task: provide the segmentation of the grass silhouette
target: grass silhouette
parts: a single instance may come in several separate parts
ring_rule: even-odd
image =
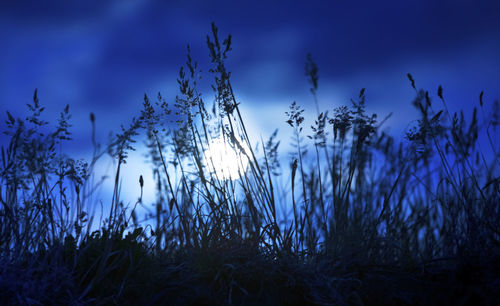
[[[154,102],[145,96],[140,115],[124,128],[102,150],[95,140],[95,116],[91,114],[94,155],[89,162],[73,160],[58,150],[63,142],[71,141],[69,106],[64,109],[54,130],[40,117],[44,109],[39,102],[36,90],[27,118],[17,119],[7,112],[6,132],[11,142],[2,147],[0,172],[0,303],[5,304],[187,304],[380,305],[450,304],[461,303],[497,304],[499,300],[500,190],[498,146],[495,139],[499,118],[498,101],[487,111],[482,92],[479,97],[479,110],[475,108],[469,120],[461,113],[449,113],[441,86],[437,92],[437,101],[426,91],[417,88],[415,79],[408,73],[411,87],[415,90],[414,104],[420,115],[401,142],[383,132],[376,115],[366,114],[364,88],[350,106],[336,107],[331,113],[320,111],[317,101],[318,69],[311,57],[307,57],[306,70],[317,112],[313,125],[305,129],[305,111],[293,101],[286,113],[286,121],[293,130],[289,169],[281,168],[277,133],[255,145],[250,142],[242,113],[234,94],[225,61],[231,49],[231,35],[221,41],[214,24],[207,41],[214,79],[215,103],[207,107],[198,89],[200,72],[188,49],[187,61],[178,74],[179,93],[172,108],[160,94]],[[133,207],[126,207],[121,200],[119,183],[122,178],[120,171],[135,143],[134,138],[144,132],[147,136],[148,152],[157,187],[155,209],[141,223],[136,207],[145,205],[141,198]],[[113,196],[107,212],[99,217],[92,196],[97,184],[92,178],[97,161],[107,153],[116,160]],[[220,178],[207,151],[211,140],[220,138],[241,157],[248,160],[248,167],[239,169],[239,179]],[[140,177],[138,183],[143,189],[144,179]],[[480,147],[488,144],[487,152]]]

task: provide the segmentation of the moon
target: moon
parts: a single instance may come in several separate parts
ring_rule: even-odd
[[[237,180],[246,170],[249,162],[247,157],[236,145],[228,143],[228,140],[223,139],[221,136],[210,141],[207,148],[204,153],[205,161],[208,168],[211,173],[221,180]],[[248,147],[243,141],[238,140],[240,144],[246,152],[249,152]]]

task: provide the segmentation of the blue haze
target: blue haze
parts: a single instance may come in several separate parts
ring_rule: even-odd
[[[3,128],[6,109],[18,117],[23,115],[34,91],[38,87],[40,102],[47,107],[46,118],[54,121],[66,104],[70,105],[75,140],[66,144],[67,153],[76,157],[89,157],[91,152],[89,112],[96,113],[99,141],[104,144],[110,131],[115,131],[139,113],[144,93],[154,97],[159,90],[172,105],[177,91],[176,80],[180,66],[185,62],[186,45],[190,43],[194,59],[202,66],[204,79],[204,98],[211,102],[213,94],[209,88],[211,77],[208,71],[208,53],[205,42],[212,20],[216,23],[222,35],[233,34],[233,50],[226,65],[232,72],[232,83],[250,127],[253,140],[269,136],[275,127],[280,129],[280,137],[285,143],[291,132],[286,126],[284,113],[291,102],[295,100],[306,109],[311,119],[315,111],[304,72],[306,53],[311,52],[319,68],[319,86],[318,95],[320,108],[330,110],[337,106],[350,103],[362,87],[366,87],[368,111],[378,113],[382,117],[391,112],[395,114],[386,124],[394,136],[400,137],[416,114],[411,105],[414,93],[406,77],[407,72],[412,73],[418,86],[434,93],[441,84],[451,110],[470,109],[477,103],[479,92],[485,91],[484,101],[489,107],[500,95],[500,2],[495,0],[403,1],[139,1],[132,0],[114,1],[30,1],[3,1],[0,6],[0,114]],[[131,156],[127,171],[134,178],[130,183],[124,182],[124,197],[133,202],[139,194],[137,176],[150,171],[140,151]],[[286,157],[287,146],[280,152]],[[7,141],[0,138],[2,146]]]

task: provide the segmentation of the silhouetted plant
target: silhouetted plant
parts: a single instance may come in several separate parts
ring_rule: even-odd
[[[44,108],[40,105],[36,89],[27,118],[17,119],[7,111],[6,132],[11,141],[1,149],[0,180],[0,302],[4,304],[133,303],[158,303],[168,296],[172,304],[201,303],[280,303],[285,295],[288,303],[309,304],[413,303],[417,294],[425,294],[431,304],[442,292],[424,289],[435,285],[434,279],[455,273],[451,266],[458,262],[461,267],[456,273],[466,275],[476,268],[488,284],[494,284],[496,278],[483,271],[498,267],[500,236],[500,202],[499,155],[495,137],[500,118],[498,102],[494,103],[491,112],[485,111],[482,91],[479,97],[479,112],[475,107],[469,121],[462,112],[450,114],[442,87],[438,86],[437,95],[442,105],[438,107],[429,92],[417,88],[415,79],[408,73],[408,78],[416,96],[413,103],[419,114],[401,141],[386,134],[375,114],[367,115],[365,88],[351,105],[335,107],[332,113],[320,112],[318,100],[318,67],[308,54],[305,71],[317,110],[310,133],[302,131],[307,122],[305,110],[294,101],[285,115],[287,123],[293,128],[293,152],[289,155],[290,169],[282,167],[276,129],[265,142],[252,146],[231,82],[231,75],[225,63],[231,49],[231,35],[220,42],[217,29],[213,23],[207,43],[214,82],[214,104],[209,112],[199,90],[201,72],[188,47],[187,59],[178,76],[179,93],[171,107],[160,93],[154,103],[145,95],[140,116],[109,139],[109,143],[102,151],[95,139],[95,116],[91,113],[93,156],[89,162],[75,161],[62,153],[63,143],[71,140],[69,105],[64,108],[54,130],[41,118]],[[156,186],[156,203],[142,202],[144,178],[123,178],[121,172],[136,139],[143,130]],[[113,195],[109,205],[109,216],[98,221],[92,194],[101,182],[92,181],[97,161],[106,153],[116,162]],[[214,171],[218,164],[210,154],[212,142],[219,139],[239,157],[238,176]],[[138,180],[141,196],[132,208],[125,205],[120,195],[121,179]],[[462,281],[458,277],[444,280],[449,300]],[[155,206],[141,219],[136,215],[138,205],[148,209],[148,204]],[[393,286],[394,290],[381,297],[380,284]],[[483,289],[483,301],[490,302],[488,289]],[[276,288],[276,295],[265,292],[267,287]],[[490,153],[484,152],[483,143],[489,145]],[[484,261],[473,260],[486,254]]]

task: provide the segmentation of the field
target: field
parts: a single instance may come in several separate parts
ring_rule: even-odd
[[[75,160],[62,153],[63,144],[71,141],[69,107],[64,108],[53,129],[41,117],[44,110],[36,90],[26,118],[16,118],[7,112],[5,131],[10,143],[2,144],[0,170],[0,303],[4,305],[78,305],[82,304],[161,305],[496,305],[500,302],[500,166],[497,135],[500,113],[498,102],[483,101],[483,93],[478,94],[477,106],[471,114],[450,113],[442,87],[433,94],[418,87],[418,81],[408,74],[409,86],[415,90],[413,104],[420,114],[403,139],[394,138],[382,130],[385,119],[366,113],[364,88],[349,104],[316,114],[313,126],[305,126],[303,107],[293,102],[286,113],[286,120],[293,132],[294,152],[281,154],[276,132],[267,140],[251,144],[225,62],[231,50],[231,36],[220,40],[215,25],[206,40],[212,65],[214,104],[206,105],[198,88],[200,70],[190,54],[178,77],[179,95],[173,103],[160,96],[154,99],[144,96],[143,108],[134,120],[120,131],[103,147],[95,142],[95,116],[90,114],[95,156],[89,161]],[[139,135],[147,135],[148,152],[156,183],[156,202],[151,205],[140,200],[132,205],[120,197],[120,181],[133,179],[143,189],[144,179],[121,177],[121,170]],[[107,154],[115,160],[113,199],[100,211],[92,196],[98,183],[93,175],[98,160]],[[223,146],[237,157],[233,169],[218,171],[223,164],[212,155],[214,139],[222,139]],[[318,68],[308,56],[306,70],[313,100],[317,102]],[[148,206],[153,210],[143,216],[138,213]]]

